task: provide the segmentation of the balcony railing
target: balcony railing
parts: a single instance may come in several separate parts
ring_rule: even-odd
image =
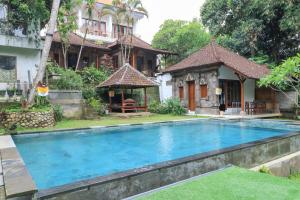
[[[28,27],[27,23],[23,22],[19,22],[4,20],[0,20],[0,34],[3,35],[7,35],[19,37],[27,37],[28,33]]]

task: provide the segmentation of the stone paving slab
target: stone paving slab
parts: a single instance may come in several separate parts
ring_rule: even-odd
[[[37,189],[35,184],[25,165],[16,148],[7,148],[5,149],[1,149],[2,160],[3,174],[5,187],[5,191],[7,198],[12,197],[17,197],[30,194],[33,194]]]
[[[11,136],[10,135],[6,135],[4,136],[0,136],[0,149],[2,149],[16,147],[14,142],[13,141]]]

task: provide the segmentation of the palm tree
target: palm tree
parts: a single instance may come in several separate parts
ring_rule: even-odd
[[[88,15],[88,19],[87,23],[89,24],[90,21],[92,17],[93,11],[95,7],[95,0],[87,0],[86,2],[86,6]],[[88,31],[88,26],[87,24],[85,31],[85,32],[81,45],[77,60],[75,71],[77,71],[79,66],[81,56],[83,48],[83,46],[86,40],[86,38]]]
[[[46,65],[48,57],[52,42],[53,38],[53,34],[55,29],[58,12],[60,3],[60,0],[53,0],[50,18],[48,24],[48,26],[44,44],[41,57],[40,63],[38,68],[37,73],[35,77],[33,82],[33,86],[30,91],[28,98],[28,104],[31,105],[33,104],[35,93],[36,88],[39,82],[43,80],[46,68]]]
[[[143,6],[141,1],[139,0],[113,0],[112,3],[113,7],[109,6],[104,6],[102,16],[107,15],[112,15],[112,16],[116,23],[117,27],[117,42],[120,42],[121,49],[122,65],[129,62],[132,47],[133,35],[133,31],[128,31],[128,30],[122,35],[120,34],[121,26],[121,22],[124,21],[126,22],[128,27],[134,27],[135,23],[134,16],[134,12],[139,12],[144,15],[148,17],[148,13],[147,11]],[[130,36],[129,41],[128,43],[128,36]]]

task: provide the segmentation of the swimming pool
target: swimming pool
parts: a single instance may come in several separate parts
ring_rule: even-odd
[[[211,120],[198,120],[194,121],[170,123],[163,123],[147,125],[104,128],[63,132],[57,132],[46,134],[33,134],[14,136],[13,138],[24,161],[39,189],[44,189],[62,185],[77,181],[131,169],[201,153],[207,152],[263,139],[288,133],[299,129],[284,123],[259,120],[246,122],[242,121],[230,122]]]

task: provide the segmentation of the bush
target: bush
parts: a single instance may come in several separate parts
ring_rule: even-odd
[[[54,105],[52,106],[54,113],[54,117],[56,122],[62,121],[63,117],[63,109],[61,105]]]
[[[107,108],[107,104],[104,103],[100,100],[93,97],[91,98],[90,98],[86,100],[87,104],[93,108],[98,114],[99,112],[99,115],[104,115]]]
[[[97,94],[95,90],[95,88],[90,87],[82,89],[82,95],[84,99],[87,99],[94,98],[98,95]]]
[[[150,103],[149,107],[149,111],[154,113],[165,114],[182,115],[186,113],[186,111],[184,107],[181,104],[179,99],[174,99],[170,98],[172,99],[168,99],[164,102],[162,103],[154,102]]]
[[[263,173],[272,175],[272,173],[268,167],[264,166],[262,166],[259,170],[260,173]]]
[[[82,80],[85,85],[89,85],[95,87],[104,81],[110,76],[111,72],[111,71],[107,69],[103,66],[101,66],[98,70],[93,64],[92,66],[86,67],[80,72]]]
[[[83,85],[83,82],[81,76],[74,71],[70,69],[65,70],[65,69],[58,66],[52,64],[48,64],[47,68],[48,72],[53,73],[60,75],[58,79],[54,79],[50,81],[49,82],[50,87],[51,89],[70,90],[78,90],[82,89]]]

